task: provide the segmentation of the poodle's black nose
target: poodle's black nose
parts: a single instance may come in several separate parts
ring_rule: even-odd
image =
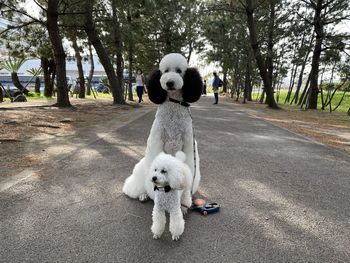
[[[157,177],[155,176],[153,176],[152,179],[153,182],[156,182],[157,181]]]
[[[174,81],[167,81],[166,84],[168,88],[172,88],[174,85]]]

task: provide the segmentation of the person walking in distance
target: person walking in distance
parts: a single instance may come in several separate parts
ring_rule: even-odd
[[[218,76],[216,72],[213,72],[214,78],[212,85],[214,93],[215,101],[213,104],[218,104],[218,97],[219,91],[219,87],[222,86],[222,81]]]
[[[202,95],[207,95],[206,89],[207,83],[206,85],[206,80],[204,80],[203,83],[203,90]]]
[[[136,87],[137,95],[139,99],[138,103],[142,103],[140,102],[143,101],[142,97],[144,90],[145,81],[143,73],[141,69],[138,69],[136,75]]]

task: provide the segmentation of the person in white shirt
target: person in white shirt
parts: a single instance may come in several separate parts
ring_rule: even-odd
[[[137,95],[139,99],[138,103],[139,102],[140,104],[142,100],[143,101],[142,97],[144,90],[145,81],[143,73],[141,69],[138,69],[136,75],[136,87]]]

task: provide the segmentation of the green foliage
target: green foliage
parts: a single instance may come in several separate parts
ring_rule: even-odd
[[[13,58],[9,57],[8,59],[1,62],[1,67],[12,73],[12,72],[16,72],[17,73],[21,66],[25,63],[26,59],[22,58]]]
[[[25,96],[29,97],[38,97],[38,96],[35,92],[31,92],[31,91],[28,93],[29,94]]]
[[[101,83],[102,82],[106,84],[108,84],[108,78],[106,77],[102,77],[101,79]]]
[[[194,50],[199,51],[203,48],[203,38],[200,37],[201,31],[200,23],[202,18],[199,14],[202,4],[197,0],[192,1],[186,0],[171,1],[165,0],[159,0],[155,1],[151,0],[140,1],[132,0],[133,1],[120,2],[119,6],[120,10],[124,45],[125,44],[124,57],[128,58],[131,49],[133,54],[132,58],[136,68],[141,68],[145,73],[149,72],[156,67],[164,55],[171,52],[178,52],[184,54],[189,60]]]
[[[31,68],[27,70],[27,73],[35,77],[40,75],[40,73],[41,75],[43,71],[41,67],[37,68]]]
[[[111,61],[116,64],[117,47],[114,33],[115,21],[112,16],[111,3],[116,3],[118,24],[121,35],[124,69],[127,70],[129,61],[133,64],[133,69],[141,68],[146,74],[157,66],[164,54],[171,52],[180,52],[190,59],[193,53],[197,52],[203,60],[220,66],[227,75],[230,86],[243,87],[249,70],[251,83],[259,84],[261,80],[250,44],[249,32],[247,28],[245,8],[247,1],[211,0],[180,0],[176,1],[164,0],[137,0],[121,1],[113,0],[97,1],[93,0],[93,18],[98,34]],[[302,64],[310,64],[310,56],[316,41],[313,20],[316,1],[269,0],[265,1],[252,0],[254,8],[258,41],[264,60],[271,55],[273,62],[273,77],[276,88],[294,65],[298,65],[297,78]],[[38,16],[30,14],[23,0],[3,0],[0,6],[2,17],[10,21],[11,27],[0,32],[0,44],[6,47],[10,56],[20,58],[5,65],[12,72],[18,71],[20,59],[32,57],[53,59],[53,52],[46,28],[47,2],[41,0],[33,2],[40,11]],[[332,73],[345,81],[350,77],[350,60],[345,59],[349,53],[348,42],[350,38],[348,33],[339,33],[334,26],[349,15],[349,1],[343,0],[327,1],[328,7],[324,9],[321,22],[325,24],[323,45],[320,64],[326,78]],[[59,18],[60,34],[67,40],[77,39],[81,53],[87,54],[88,41],[84,30],[86,1],[61,0],[59,4]],[[270,4],[274,4],[276,14],[273,33],[273,55],[268,53],[268,45],[270,13]],[[331,85],[324,83],[322,87],[325,91],[337,87],[337,83]],[[27,71],[35,77],[41,73],[35,71]],[[349,84],[345,84],[340,90],[349,89]],[[69,53],[68,45],[65,50]]]
[[[339,91],[350,91],[350,82],[342,83],[337,82],[335,83],[324,83],[320,84],[320,88],[321,88],[326,91],[332,91],[336,89]]]

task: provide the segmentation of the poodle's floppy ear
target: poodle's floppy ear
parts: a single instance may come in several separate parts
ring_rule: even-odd
[[[195,68],[187,68],[184,78],[184,84],[182,88],[183,94],[183,100],[190,103],[195,102],[199,99],[202,93],[203,87],[203,85],[201,77],[197,69]]]
[[[147,85],[148,96],[151,101],[156,104],[161,104],[165,101],[167,96],[167,92],[161,87],[160,81],[161,75],[161,71],[159,70],[154,70],[149,76],[148,78]]]
[[[170,174],[168,178],[168,182],[170,187],[173,189],[181,190],[185,187],[184,182],[185,179],[183,173],[182,174],[181,169],[180,169],[175,172],[178,174]]]

